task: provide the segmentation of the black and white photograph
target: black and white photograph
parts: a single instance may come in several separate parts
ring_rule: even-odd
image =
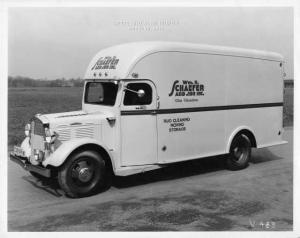
[[[6,169],[7,188],[5,192],[6,208],[6,236],[15,232],[98,232],[97,237],[104,232],[200,232],[209,232],[245,232],[248,236],[273,234],[300,238],[300,233],[293,233],[296,228],[294,156],[294,19],[295,9],[294,5],[230,6],[155,6],[124,5],[104,6],[98,5],[74,6],[61,3],[54,6],[8,5],[6,9],[7,35],[3,37],[7,44],[7,74],[2,79],[1,91],[5,91],[4,102],[7,110],[2,113],[7,134],[1,145],[6,153],[1,156]]]

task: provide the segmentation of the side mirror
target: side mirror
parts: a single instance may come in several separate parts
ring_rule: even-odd
[[[139,89],[137,92],[138,97],[141,98],[145,96],[145,91],[143,89]]]
[[[137,91],[129,89],[126,87],[124,89],[125,92],[126,90],[137,94],[139,98],[141,98],[145,96],[145,91],[142,89],[140,89]]]

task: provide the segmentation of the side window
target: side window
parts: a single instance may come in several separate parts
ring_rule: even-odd
[[[146,83],[130,83],[125,87],[129,90],[125,90],[124,103],[124,105],[148,105],[152,103],[152,89],[150,85]],[[140,95],[136,92],[142,92],[143,90],[144,94],[142,95]]]

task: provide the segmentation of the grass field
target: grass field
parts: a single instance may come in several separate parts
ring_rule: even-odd
[[[56,88],[51,87],[47,88],[8,88],[8,145],[11,146],[20,143],[24,137],[24,125],[37,113],[50,113],[80,110],[81,106],[82,88],[71,87],[65,88],[60,87]],[[293,88],[286,88],[284,98],[284,126],[293,126]]]

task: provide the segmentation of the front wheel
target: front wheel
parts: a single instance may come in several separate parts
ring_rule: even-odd
[[[250,159],[251,157],[251,143],[249,138],[244,134],[239,134],[241,135],[236,136],[233,141],[230,148],[230,153],[227,158],[226,163],[228,169],[233,170],[239,170],[243,169],[247,167]]]
[[[58,173],[58,181],[61,187],[69,197],[82,197],[90,195],[97,191],[99,189],[105,186],[109,182],[107,180],[109,176],[107,176],[109,172],[106,165],[105,161],[100,154],[94,151],[82,151],[71,156],[68,160],[62,167]]]

